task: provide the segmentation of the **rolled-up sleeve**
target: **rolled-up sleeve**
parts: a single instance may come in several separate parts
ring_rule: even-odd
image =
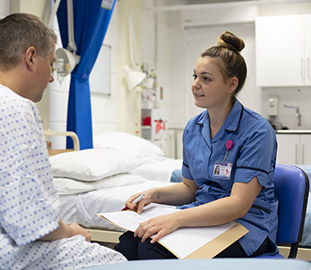
[[[235,177],[234,176],[235,182],[248,182],[256,176],[261,186],[266,187],[269,178],[268,175],[274,171],[274,167],[271,166],[273,160],[275,160],[276,150],[276,144],[275,135],[272,129],[266,126],[267,125],[263,125],[255,130],[252,135],[248,137],[241,149],[239,158],[237,159]]]

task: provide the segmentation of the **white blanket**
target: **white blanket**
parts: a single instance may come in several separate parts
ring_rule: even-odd
[[[139,165],[131,171],[133,173],[141,176],[148,180],[151,180],[164,182],[168,183],[171,179],[172,173],[175,169],[181,169],[182,167],[182,160],[180,159],[173,159],[165,157],[153,156],[149,156],[151,157],[145,157],[140,159],[140,161],[141,165]]]
[[[146,181],[138,184],[110,188],[106,188],[81,194],[71,195],[60,195],[60,204],[61,214],[60,218],[66,223],[76,222],[87,227],[94,227],[106,229],[121,230],[96,215],[97,213],[118,211],[122,209],[129,196],[138,192],[154,187],[159,187],[169,185],[172,183],[165,183],[157,181]]]

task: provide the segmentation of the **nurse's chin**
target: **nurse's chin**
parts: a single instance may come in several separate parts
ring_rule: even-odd
[[[202,102],[198,102],[196,99],[195,102],[196,107],[204,109],[208,108],[205,106],[207,105],[202,104]]]

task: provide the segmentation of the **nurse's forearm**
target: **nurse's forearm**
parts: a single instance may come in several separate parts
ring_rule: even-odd
[[[256,176],[250,182],[246,183],[235,183],[232,188],[231,195],[199,206],[180,211],[180,213],[176,213],[176,217],[181,227],[190,227],[211,226],[223,224],[237,219],[242,217],[247,213],[254,202],[259,193],[262,188],[259,184]]]
[[[154,191],[153,198],[153,202],[158,203],[173,205],[182,205],[188,203],[189,203],[195,200],[195,193],[197,189],[196,185],[192,183],[194,183],[194,181],[190,182],[184,181],[184,182],[161,188],[155,188]],[[190,181],[192,180],[187,180]]]
[[[240,203],[236,202],[228,197],[227,197],[203,205],[183,210],[176,213],[176,217],[181,227],[192,227],[215,226],[220,225],[240,218],[243,214],[239,207]]]

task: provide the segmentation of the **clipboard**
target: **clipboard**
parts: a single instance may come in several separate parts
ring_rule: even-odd
[[[191,250],[185,253],[181,252],[181,248],[177,244],[172,245],[166,240],[164,240],[165,236],[157,242],[165,247],[179,259],[209,259],[214,257],[248,232],[248,230],[238,222],[230,222],[232,223],[229,228],[223,231],[215,237],[208,241],[205,241],[198,246],[194,241],[190,243],[189,234],[187,235],[188,241],[183,239],[183,234],[178,235],[179,242],[183,242],[186,241],[187,247],[189,244],[193,246]],[[124,229],[131,231],[135,231],[135,227],[131,227],[124,224],[121,225],[118,221],[114,220],[113,216],[111,217],[111,213],[99,213],[98,216],[115,225]],[[213,229],[213,227],[200,227],[196,228],[182,228],[176,231],[180,231],[184,229],[191,229],[197,232],[201,232],[200,237],[202,234],[202,229],[205,232]],[[131,214],[138,215],[136,212],[128,211],[133,213],[126,213]],[[119,215],[127,214],[123,212],[119,213]],[[223,225],[219,226],[214,226],[214,228],[220,227]],[[171,233],[174,234],[175,232]]]
[[[202,247],[198,249],[194,252],[186,257],[184,258],[187,259],[203,259],[201,258],[209,259],[214,257],[239,239],[247,233],[248,233],[248,230],[243,226],[239,223],[237,221],[235,225],[231,228],[211,241],[206,244]]]

